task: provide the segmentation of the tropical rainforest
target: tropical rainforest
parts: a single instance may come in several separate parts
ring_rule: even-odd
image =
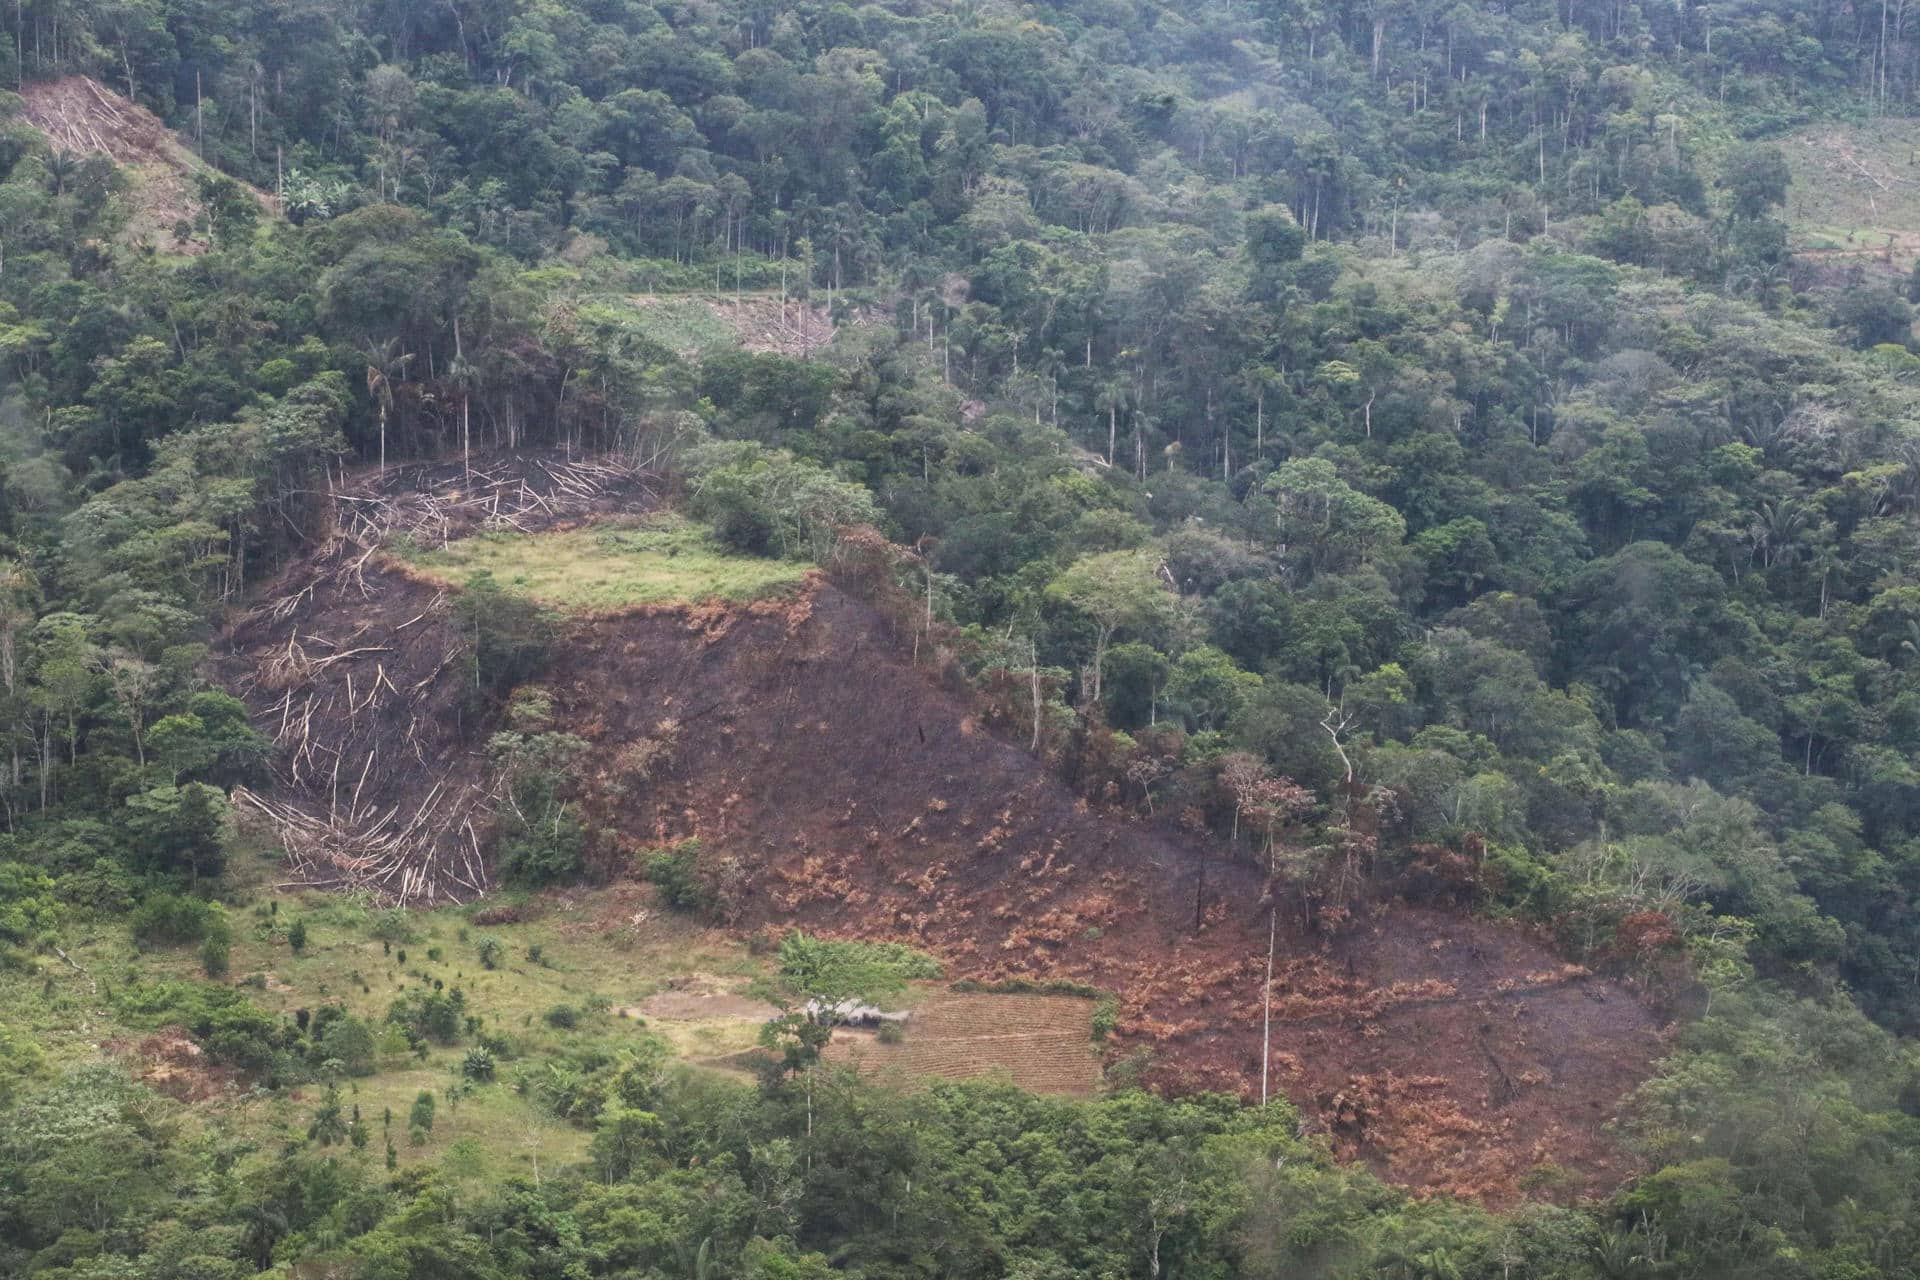
[[[1381,1277],[1864,1277],[1920,1275],[1920,485],[1920,268],[1900,222],[1914,154],[1867,175],[1886,243],[1792,219],[1801,149],[1920,114],[1920,42],[1903,4],[1849,0],[1033,0],[438,0],[17,0],[0,23],[0,565],[0,1275],[46,1277]],[[1331,1155],[1290,1104],[1110,1087],[1082,1100],[963,1082],[900,1091],[820,1065],[819,999],[878,994],[926,974],[894,953],[789,935],[771,980],[790,998],[757,1083],[675,1066],[657,1036],[614,1035],[606,1010],[489,1008],[474,978],[543,957],[437,923],[432,962],[379,1020],[323,1000],[283,1017],[235,953],[299,955],[351,930],[406,969],[428,926],[369,898],[281,897],[231,812],[234,789],[271,787],[271,742],[215,671],[224,618],[305,551],[336,487],[402,463],[536,452],[644,467],[727,555],[828,565],[863,537],[885,542],[898,603],[1007,732],[1096,807],[1237,840],[1307,912],[1336,918],[1355,874],[1385,882],[1416,863],[1464,909],[1539,931],[1572,963],[1617,976],[1673,1022],[1660,1062],[1609,1125],[1625,1156],[1606,1195],[1566,1194],[1553,1168],[1503,1204],[1411,1195]],[[508,894],[596,880],[558,768],[523,772],[490,853]],[[682,298],[817,314],[838,332],[815,350],[692,350],[631,301]],[[268,1132],[164,1088],[102,1046],[184,1027],[190,1055],[299,1121]],[[548,624],[483,583],[463,607],[479,704],[506,702]],[[109,124],[150,111],[179,161],[169,188],[34,107],[83,76]],[[488,1162],[538,1125],[578,1138],[529,1168]],[[668,853],[645,868],[673,905],[698,905],[703,887]],[[375,1113],[369,1080],[437,1056],[405,1077],[411,1105]]]

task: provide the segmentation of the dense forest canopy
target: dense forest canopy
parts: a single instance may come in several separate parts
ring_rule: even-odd
[[[0,948],[26,1012],[0,1013],[0,1275],[237,1277],[322,1257],[342,1275],[1876,1276],[1920,1274],[1920,824],[1920,350],[1912,325],[1920,266],[1885,254],[1796,256],[1786,138],[1801,125],[1903,117],[1920,91],[1920,18],[1904,5],[1777,0],[1564,2],[675,4],[617,0],[18,0],[0,28],[0,354],[0,804]],[[265,779],[267,744],[206,665],[220,613],[310,544],[335,477],[408,459],[526,448],[616,453],[674,478],[688,510],[739,552],[829,561],[848,525],[879,528],[945,650],[987,701],[1033,698],[1032,744],[1095,803],[1247,843],[1258,813],[1301,901],[1332,911],[1355,877],[1467,863],[1475,908],[1549,929],[1572,960],[1625,975],[1682,1020],[1672,1055],[1618,1122],[1643,1174],[1603,1203],[1504,1212],[1405,1200],[1303,1141],[1288,1109],[1130,1095],[1077,1104],[961,1087],[905,1096],[788,1073],[755,1093],[629,1061],[575,1060],[540,1104],[594,1133],[589,1165],[463,1197],[455,1172],[378,1170],[325,1065],[353,1059],[352,1034],[275,1022],[232,986],[101,974],[93,991],[133,1025],[175,1022],[273,1088],[331,1080],[308,1140],[283,1153],[249,1147],[105,1066],[73,1067],[21,1028],[70,1011],[74,930],[202,943],[208,976],[225,970],[226,792]],[[47,140],[35,94],[81,74],[157,113],[196,158],[189,200],[159,238],[130,235],[143,175]],[[632,299],[672,293],[823,308],[841,331],[809,356],[684,350],[638,321]],[[438,994],[394,1019],[411,1033],[460,1013]],[[544,845],[512,856],[566,875]]]

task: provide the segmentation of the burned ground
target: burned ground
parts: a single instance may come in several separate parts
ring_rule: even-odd
[[[600,747],[602,761],[671,718],[681,726],[672,773],[640,792],[598,801],[599,826],[632,852],[697,835],[708,858],[734,867],[744,928],[800,924],[840,936],[907,941],[942,957],[955,977],[1078,982],[1117,992],[1122,1010],[1110,1058],[1147,1050],[1147,1078],[1169,1087],[1218,1089],[1257,1099],[1267,924],[1257,872],[1220,861],[1220,851],[1147,825],[1094,813],[1023,751],[978,728],[966,705],[913,668],[877,613],[827,584],[799,603],[734,611],[658,611],[593,621],[550,675],[562,718]],[[1647,1075],[1660,1044],[1659,1021],[1625,990],[1566,964],[1526,931],[1449,911],[1382,901],[1335,935],[1310,932],[1283,916],[1275,975],[1272,1087],[1299,1103],[1342,1155],[1366,1160],[1400,1183],[1502,1200],[1542,1165],[1570,1169],[1569,1189],[1601,1190],[1626,1174],[1602,1127],[1621,1097]],[[1209,857],[1206,926],[1191,931],[1196,867]]]
[[[645,852],[693,836],[729,885],[738,932],[798,925],[839,936],[905,941],[939,955],[954,978],[1072,982],[1115,992],[1120,1005],[1108,1062],[1164,1087],[1216,1089],[1257,1100],[1268,925],[1259,872],[1227,861],[1219,844],[1093,810],[1024,750],[981,728],[968,702],[918,669],[878,612],[827,582],[817,580],[797,598],[735,606],[656,607],[574,620],[545,677],[558,722],[593,745],[584,786],[604,869],[636,868]],[[1543,1176],[1567,1193],[1603,1191],[1630,1173],[1604,1125],[1623,1096],[1648,1075],[1661,1044],[1661,1022],[1624,988],[1563,963],[1538,936],[1458,912],[1377,899],[1334,933],[1279,915],[1270,1081],[1344,1157],[1363,1159],[1399,1184],[1504,1202]],[[446,592],[377,553],[395,530],[446,537],[487,527],[548,528],[645,509],[652,496],[641,477],[557,470],[545,478],[489,472],[489,485],[469,485],[458,466],[389,478],[347,509],[341,534],[315,559],[283,576],[232,632],[227,674],[279,745],[280,787],[270,796],[242,795],[243,808],[278,829],[295,877],[418,902],[483,892],[492,779],[480,752],[490,727],[468,713]],[[619,776],[623,748],[660,737],[671,720],[672,762],[639,785]],[[1207,861],[1205,927],[1193,930],[1196,872]],[[621,894],[606,894],[608,928],[623,925]]]
[[[397,467],[349,486],[334,497],[335,525],[318,550],[262,588],[260,600],[229,629],[220,673],[251,707],[256,725],[274,741],[276,786],[268,794],[242,789],[235,797],[243,819],[259,824],[287,850],[287,870],[296,881],[320,887],[367,889],[394,901],[426,903],[479,896],[490,884],[484,849],[497,784],[481,752],[492,722],[474,699],[446,588],[409,574],[381,552],[397,536],[428,544],[487,530],[537,531],[644,513],[656,502],[646,477],[618,465],[533,455],[470,469],[458,463]]]

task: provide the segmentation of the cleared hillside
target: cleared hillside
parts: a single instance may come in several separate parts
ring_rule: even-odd
[[[798,924],[840,936],[906,941],[939,955],[956,978],[1082,983],[1116,992],[1121,1010],[1109,1062],[1145,1049],[1150,1082],[1258,1097],[1267,922],[1257,873],[1225,863],[1215,845],[1095,812],[1023,751],[981,728],[967,703],[918,670],[872,607],[818,580],[799,596],[738,605],[652,606],[579,616],[543,676],[557,724],[591,743],[585,793],[605,865],[637,866],[645,851],[693,836],[732,876],[740,932]],[[1272,1081],[1311,1113],[1337,1149],[1410,1186],[1505,1200],[1543,1166],[1566,1170],[1567,1189],[1602,1191],[1629,1172],[1602,1127],[1623,1095],[1647,1075],[1661,1044],[1660,1021],[1622,988],[1564,964],[1530,933],[1450,911],[1380,900],[1339,931],[1308,930],[1284,914],[1274,975]],[[281,792],[247,801],[282,828],[296,870],[316,884],[358,885],[414,901],[469,897],[488,886],[482,851],[496,786],[480,750],[490,726],[461,719],[458,641],[448,630],[448,589],[380,556],[369,510],[410,512],[411,529],[565,526],[643,509],[651,501],[639,476],[565,496],[563,463],[534,461],[524,472],[490,471],[491,490],[467,484],[457,467],[396,472],[348,507],[363,521],[321,556],[291,572],[234,632],[231,678],[280,747]],[[617,755],[667,720],[678,723],[674,764],[641,787],[618,775]],[[581,904],[613,931],[630,917],[631,898],[616,893]],[[1205,928],[1192,932],[1195,878],[1205,861]],[[381,853],[373,873],[354,858]]]
[[[199,175],[214,172],[152,112],[85,75],[25,83],[20,89],[26,120],[45,135],[51,148],[81,156],[97,152],[113,158],[128,182],[129,219],[122,233],[126,243],[192,256],[210,247],[198,225],[203,206],[194,181]],[[265,211],[277,211],[276,202],[263,192],[251,192]],[[177,232],[182,225],[193,229],[183,236]]]

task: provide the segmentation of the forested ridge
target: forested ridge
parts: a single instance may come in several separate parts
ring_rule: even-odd
[[[1920,1275],[1920,586],[1920,263],[1808,251],[1787,216],[1796,130],[1906,117],[1920,88],[1920,20],[1901,3],[1487,3],[647,4],[632,0],[19,0],[1,21],[0,344],[0,1276],[831,1276],[1855,1277]],[[1544,1152],[1526,1204],[1502,1211],[1406,1196],[1331,1158],[1291,1107],[1133,1092],[1062,1102],[985,1084],[896,1092],[820,1066],[821,1029],[792,1013],[757,1086],[673,1064],[665,1041],[600,1008],[494,1009],[465,993],[483,975],[552,965],[539,945],[433,932],[374,902],[281,898],[229,795],[272,784],[270,739],[212,671],[226,618],[333,532],[334,490],[414,459],[478,461],[502,452],[615,459],[646,471],[724,551],[867,575],[909,647],[1103,812],[1181,828],[1266,871],[1273,909],[1336,932],[1360,903],[1414,893],[1524,924],[1675,1021],[1670,1054],[1612,1127],[1633,1176],[1595,1201]],[[582,743],[519,700],[555,622],[483,580],[455,608],[473,670],[472,723],[492,726],[514,810],[486,851],[513,893],[614,878],[568,787]],[[162,212],[141,173],[49,138],[35,95],[79,75],[156,113],[195,159]],[[378,945],[400,992],[381,1021],[343,1008],[381,979],[354,968],[285,1019],[231,955],[309,956],[314,936]],[[175,1026],[196,1061],[299,1122],[273,1129],[166,1091],[109,1047]],[[833,343],[786,354],[678,337],[661,318],[747,305],[836,323]],[[897,961],[813,956],[804,937],[779,951],[788,1001],[898,987]],[[406,1117],[361,1115],[360,1088],[449,1063]],[[669,907],[712,906],[693,849],[646,864]],[[543,1166],[531,1118],[579,1141]]]

